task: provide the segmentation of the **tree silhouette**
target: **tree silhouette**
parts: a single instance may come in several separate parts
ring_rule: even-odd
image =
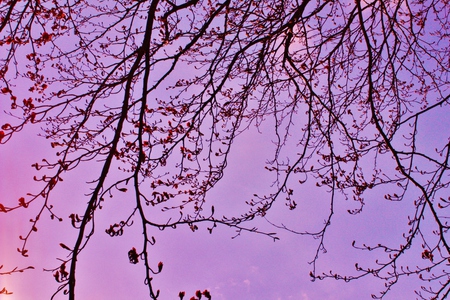
[[[450,199],[447,188],[449,184],[449,140],[442,140],[440,145],[427,144],[422,138],[426,119],[448,110],[450,82],[450,15],[447,1],[359,1],[276,1],[144,0],[130,1],[29,1],[4,1],[0,2],[1,94],[10,101],[4,113],[16,117],[14,122],[1,124],[0,143],[5,144],[29,124],[39,124],[42,134],[57,151],[56,157],[48,157],[32,166],[45,174],[36,180],[42,184],[42,190],[28,194],[12,204],[2,200],[0,210],[6,214],[32,206],[41,207],[18,251],[26,257],[28,241],[44,216],[63,221],[53,208],[59,205],[52,197],[54,188],[75,169],[86,164],[100,165],[99,174],[89,185],[92,190],[86,205],[69,217],[78,238],[70,245],[60,244],[69,254],[52,273],[61,285],[55,294],[63,292],[75,300],[77,262],[81,252],[98,231],[93,222],[109,196],[127,193],[135,208],[125,220],[113,220],[105,232],[112,237],[121,235],[130,226],[142,226],[143,244],[127,252],[131,263],[143,263],[150,298],[156,299],[160,293],[152,286],[152,277],[162,271],[163,265],[149,257],[150,248],[155,242],[150,230],[187,225],[195,232],[199,223],[207,223],[210,231],[221,225],[236,229],[238,235],[243,231],[256,232],[277,240],[276,234],[252,227],[250,220],[265,217],[275,228],[317,238],[318,244],[310,275],[314,279],[332,278],[348,281],[372,275],[386,282],[385,289],[373,297],[383,297],[402,277],[412,275],[424,280],[416,292],[419,297],[445,298],[450,292],[448,225]],[[354,274],[323,273],[316,266],[338,201],[353,200],[359,205],[349,214],[359,214],[365,206],[364,196],[371,189],[387,201],[405,201],[412,207],[402,244],[394,246],[376,240],[363,244],[354,241],[354,248],[374,252],[379,259],[370,267],[356,265]],[[233,144],[242,133],[255,127],[262,131],[269,128],[274,147],[265,169],[273,175],[272,193],[247,198],[248,212],[222,218],[208,202],[208,193],[223,178]],[[284,202],[289,210],[297,209],[297,189],[308,181],[329,192],[329,212],[320,231],[310,232],[273,222],[267,216],[275,202]],[[401,258],[409,255],[414,258],[414,265]],[[196,294],[210,298],[209,291]]]

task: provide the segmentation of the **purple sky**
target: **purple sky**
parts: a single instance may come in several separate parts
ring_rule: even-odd
[[[181,227],[176,230],[154,231],[157,242],[150,250],[155,266],[159,260],[164,262],[163,272],[154,279],[155,287],[161,289],[161,299],[174,299],[180,290],[185,290],[191,297],[197,289],[209,289],[216,300],[237,299],[367,299],[382,287],[383,282],[370,278],[348,283],[331,280],[311,282],[309,276],[310,266],[307,262],[312,260],[317,243],[314,239],[283,232],[279,234],[281,240],[275,242],[264,236],[246,233],[235,239],[231,239],[235,230],[218,226],[211,236],[203,225],[194,234],[188,227]],[[0,299],[31,299],[39,295],[38,299],[48,299],[58,286],[51,274],[41,270],[59,266],[56,257],[64,257],[67,253],[57,245],[61,242],[70,244],[75,237],[67,215],[77,206],[76,201],[84,202],[83,194],[87,186],[83,182],[97,175],[86,166],[64,179],[64,184],[58,186],[54,196],[65,203],[56,209],[65,220],[61,223],[46,218],[40,225],[37,233],[29,240],[30,258],[23,258],[15,249],[21,245],[18,236],[26,234],[29,224],[26,220],[34,216],[37,205],[0,216],[0,258],[5,270],[15,266],[24,267],[32,264],[37,269],[14,275],[0,277],[0,283],[15,294],[8,296],[0,295]],[[122,237],[112,238],[101,232],[111,224],[127,215],[126,196],[119,196],[108,200],[97,220],[97,235],[80,257],[77,287],[78,299],[143,299],[147,296],[142,265],[131,265],[126,254],[131,247],[141,245],[139,227],[135,226],[127,229]],[[361,215],[351,216],[345,212],[354,204],[350,201],[339,203],[337,213],[328,233],[326,243],[329,252],[320,258],[318,268],[325,272],[331,269],[352,272],[354,263],[372,263],[373,254],[354,250],[349,246],[354,238],[361,242],[377,242],[375,238],[398,240],[407,219],[399,213],[408,206],[401,203],[388,203],[373,193],[368,198],[367,205]],[[227,175],[209,197],[220,213],[244,211],[243,200],[267,188],[269,178],[263,168],[265,149],[270,148],[263,134],[249,132],[244,135],[231,156]],[[31,177],[37,173],[30,166],[45,153],[50,153],[51,149],[45,139],[36,137],[34,129],[28,128],[3,147],[0,162],[2,202],[13,203],[27,191],[37,188]],[[281,205],[269,214],[269,219],[277,224],[284,223],[293,227],[313,230],[321,225],[328,208],[327,192],[311,186],[306,186],[298,192],[299,208],[291,212]],[[409,282],[403,280],[386,299],[410,299],[414,296]],[[270,230],[270,226],[263,221],[257,221],[255,225]],[[56,299],[65,299],[61,294]]]

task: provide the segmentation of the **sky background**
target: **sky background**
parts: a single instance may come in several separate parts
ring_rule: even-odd
[[[349,283],[332,280],[311,282],[309,275],[311,267],[308,263],[314,257],[317,241],[310,237],[279,231],[280,240],[275,242],[265,236],[247,233],[233,239],[234,229],[219,226],[210,235],[204,225],[194,233],[186,226],[171,230],[152,232],[158,243],[149,249],[155,269],[159,260],[164,263],[163,272],[154,278],[154,287],[161,289],[161,299],[175,299],[179,291],[185,290],[189,299],[199,289],[209,289],[216,300],[241,299],[368,299],[382,288],[383,282],[369,277]],[[5,271],[16,266],[23,267],[34,265],[35,269],[9,276],[0,276],[0,286],[12,291],[13,295],[0,295],[1,300],[48,299],[58,286],[51,273],[42,271],[59,266],[56,257],[63,257],[68,253],[58,246],[60,242],[71,244],[75,238],[68,215],[76,209],[77,203],[84,203],[88,186],[83,183],[98,176],[94,166],[85,165],[63,180],[64,184],[58,185],[53,196],[65,204],[56,208],[64,222],[51,221],[48,216],[41,222],[28,247],[30,256],[24,259],[15,249],[22,245],[18,237],[27,233],[30,223],[26,221],[35,216],[38,205],[33,205],[28,208],[0,215],[0,259]],[[144,272],[141,264],[133,265],[128,262],[127,251],[131,248],[141,246],[139,225],[126,229],[123,236],[112,238],[102,232],[113,222],[118,222],[128,215],[132,207],[127,207],[126,193],[107,200],[104,208],[97,217],[97,234],[80,256],[77,280],[77,299],[145,299],[148,294],[143,282]],[[350,201],[339,201],[335,217],[326,237],[327,254],[322,254],[317,266],[320,271],[354,271],[354,263],[373,263],[374,254],[351,249],[351,241],[378,243],[376,239],[398,241],[406,224],[407,203],[387,202],[375,192],[367,196],[367,204],[362,213],[353,217],[345,211],[355,205]],[[268,172],[262,171],[270,145],[264,135],[251,130],[242,136],[232,152],[226,175],[209,196],[208,201],[215,206],[218,213],[245,212],[244,200],[267,189],[270,179]],[[13,203],[27,192],[39,187],[31,178],[38,173],[30,165],[53,151],[45,139],[37,136],[38,128],[29,127],[2,146],[0,160],[2,203]],[[271,221],[307,230],[319,229],[328,211],[328,193],[311,185],[306,185],[295,195],[300,207],[291,212],[282,203],[267,216]],[[414,299],[412,286],[416,279],[403,279],[385,299]],[[254,225],[270,231],[274,230],[266,222],[259,220]],[[442,138],[436,134],[427,136],[429,141]],[[448,127],[448,121],[433,118],[437,122]],[[55,299],[66,299],[61,294]]]

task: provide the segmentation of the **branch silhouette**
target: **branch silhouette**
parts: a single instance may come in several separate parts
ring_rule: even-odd
[[[121,236],[130,226],[141,226],[143,234],[141,245],[130,246],[128,256],[131,263],[143,265],[149,297],[156,300],[160,294],[151,280],[162,271],[162,262],[150,255],[155,241],[152,231],[187,226],[194,232],[205,222],[210,233],[217,226],[231,227],[238,234],[252,232],[277,240],[277,233],[258,229],[251,222],[256,219],[266,220],[276,230],[314,237],[318,242],[311,264],[311,278],[350,281],[372,276],[385,282],[385,289],[372,297],[382,298],[405,276],[416,276],[424,284],[416,289],[417,297],[443,299],[450,294],[450,277],[446,267],[450,259],[448,211],[450,203],[448,193],[450,144],[448,138],[435,146],[424,141],[427,120],[439,113],[446,115],[450,98],[449,17],[446,1],[309,1],[236,1],[232,0],[214,1],[68,1],[64,3],[27,0],[0,3],[0,81],[1,95],[10,102],[4,112],[13,122],[1,124],[0,144],[8,143],[27,126],[40,125],[41,135],[49,140],[57,156],[44,158],[32,166],[43,176],[34,178],[42,187],[37,191],[31,191],[13,203],[1,199],[0,212],[14,214],[31,206],[39,209],[17,252],[27,257],[28,243],[45,217],[62,222],[67,220],[57,214],[54,192],[72,172],[85,165],[95,166],[98,173],[87,185],[92,191],[68,218],[77,236],[72,244],[59,244],[68,254],[57,267],[48,269],[60,285],[53,297],[62,293],[75,300],[77,270],[80,254],[102,230],[112,237]],[[374,253],[379,258],[366,266],[356,263],[352,274],[321,270],[317,263],[326,249],[326,243],[338,203],[352,199],[358,206],[347,213],[360,214],[365,206],[367,193],[375,193],[384,201],[407,202],[411,209],[407,222],[408,226],[396,246],[367,237],[368,242],[354,241],[353,248]],[[245,199],[248,210],[225,216],[207,201],[209,194],[224,177],[233,147],[243,133],[253,128],[265,133],[273,141],[273,148],[264,169],[274,177],[270,192],[264,195],[257,191],[252,199]],[[329,193],[328,210],[321,228],[312,232],[272,221],[270,213],[276,203],[284,202],[288,210],[298,209],[301,185],[310,184]],[[123,220],[111,220],[110,228],[97,230],[95,220],[109,198],[125,192],[133,209]],[[210,291],[199,292],[194,297],[211,299]],[[25,271],[29,268],[8,271],[2,275]]]

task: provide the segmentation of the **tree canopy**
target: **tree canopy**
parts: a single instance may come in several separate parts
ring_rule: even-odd
[[[373,276],[385,281],[385,289],[374,297],[382,297],[403,277],[416,276],[423,281],[415,290],[419,297],[445,298],[450,292],[449,261],[449,150],[448,128],[427,128],[427,120],[447,114],[450,97],[450,10],[447,0],[349,1],[313,0],[215,1],[208,0],[40,1],[0,1],[0,84],[3,109],[0,142],[6,144],[28,126],[37,126],[55,150],[55,156],[44,158],[32,166],[43,175],[34,179],[42,185],[39,191],[26,191],[20,199],[1,199],[0,212],[11,214],[31,206],[40,208],[18,250],[25,257],[28,252],[27,243],[45,217],[70,223],[77,236],[71,245],[60,244],[70,254],[51,272],[60,285],[56,293],[66,293],[75,300],[77,263],[81,252],[98,233],[119,236],[131,226],[141,226],[143,235],[141,246],[128,250],[130,263],[143,263],[150,299],[160,296],[151,279],[164,268],[151,254],[152,230],[188,226],[195,232],[203,223],[211,233],[216,226],[228,226],[240,232],[255,232],[277,240],[276,233],[255,228],[252,224],[253,219],[265,219],[277,230],[313,236],[318,242],[310,273],[312,280],[330,278],[346,281]],[[377,258],[369,267],[356,264],[354,274],[344,274],[319,270],[316,264],[325,248],[326,233],[332,224],[337,201],[353,200],[356,204],[347,213],[358,214],[364,210],[366,193],[376,193],[381,201],[406,202],[409,208],[408,227],[398,244],[392,245],[380,240],[354,241],[354,248],[373,252]],[[224,176],[233,146],[243,133],[254,128],[267,135],[273,144],[264,169],[274,178],[268,194],[256,191],[252,199],[240,199],[248,205],[247,211],[226,216],[209,203],[208,195]],[[283,202],[288,210],[299,210],[300,188],[306,185],[328,192],[328,209],[322,227],[314,232],[271,221],[270,212],[275,203]],[[65,202],[52,198],[53,192],[72,171],[86,165],[94,166],[95,177],[87,179],[91,191],[68,218],[54,211]],[[96,228],[94,221],[111,196],[126,193],[134,208],[124,220],[111,220],[110,228]],[[447,136],[436,144],[427,141],[427,135],[440,129]],[[195,296],[210,298],[209,291]]]

